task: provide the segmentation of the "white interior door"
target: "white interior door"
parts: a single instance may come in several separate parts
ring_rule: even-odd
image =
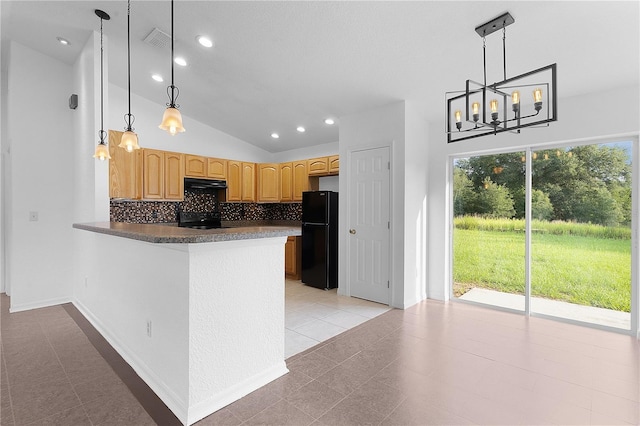
[[[385,147],[352,152],[350,163],[349,202],[349,280],[351,296],[387,304],[389,303],[389,291],[390,201],[390,185],[389,148]]]

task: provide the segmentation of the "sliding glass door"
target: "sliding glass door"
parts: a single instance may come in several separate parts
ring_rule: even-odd
[[[626,330],[631,330],[632,306],[632,224],[633,142],[625,141],[486,155],[469,156],[453,159],[453,226],[452,297],[471,302],[493,305],[503,308]]]

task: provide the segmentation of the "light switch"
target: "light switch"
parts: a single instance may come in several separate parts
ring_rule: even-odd
[[[29,214],[29,221],[38,221],[38,212],[36,211],[30,211]]]

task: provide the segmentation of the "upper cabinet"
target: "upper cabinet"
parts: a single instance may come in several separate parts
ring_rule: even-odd
[[[111,159],[109,162],[109,198],[142,199],[142,154],[140,149],[133,152],[128,152],[124,149],[118,147],[123,132],[109,130],[109,148]]]
[[[302,201],[302,193],[309,190],[309,178],[307,170],[307,161],[302,160],[298,161],[292,162],[292,201]]]
[[[202,178],[207,177],[207,162],[205,157],[187,154],[184,155],[185,163],[185,176],[190,177],[200,177]]]
[[[227,160],[216,158],[207,158],[207,176],[208,178],[225,180],[227,177]]]
[[[261,163],[257,165],[258,171],[258,178],[257,176],[258,187],[257,202],[280,202],[280,181],[279,177],[280,173],[280,165],[276,163]]]
[[[339,158],[338,154],[333,156],[329,156],[328,159],[328,168],[329,174],[338,174],[339,172]]]
[[[255,174],[256,167],[256,163],[250,163],[242,162],[242,201],[256,201],[256,172]]]
[[[307,160],[307,172],[309,176],[320,176],[337,175],[339,171],[339,158],[338,154],[333,156],[315,158]]]
[[[184,164],[183,160],[184,154],[169,152],[164,152],[164,199],[171,200],[184,200]]]
[[[150,149],[144,149],[142,154],[143,164],[143,199],[149,199],[182,200],[184,195],[184,171],[183,154]]]
[[[307,160],[307,171],[309,176],[320,175],[326,175],[328,172],[328,157],[322,157],[320,158],[316,158]]]
[[[227,160],[227,193],[226,200],[227,202],[236,201],[255,201],[255,163],[249,163],[231,160]]]
[[[281,163],[279,166],[280,195],[280,202],[288,202],[293,201],[293,172],[292,163],[291,162],[287,163]]]

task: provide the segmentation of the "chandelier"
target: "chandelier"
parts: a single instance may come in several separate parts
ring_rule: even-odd
[[[483,43],[483,67],[484,79],[482,84],[468,79],[464,91],[447,92],[445,96],[446,102],[446,130],[448,143],[505,132],[520,133],[521,128],[535,126],[547,126],[551,122],[557,120],[556,63],[507,79],[506,64],[506,27],[514,23],[514,18],[507,12],[475,28]],[[487,85],[486,58],[486,37],[502,28],[503,38],[503,80],[492,84]]]
[[[98,133],[99,138],[99,142],[96,147],[93,157],[102,161],[111,159],[108,147],[106,141],[107,132],[104,129],[104,102],[103,98],[104,90],[104,83],[103,72],[104,68],[103,63],[103,20],[110,20],[110,15],[103,11],[95,8],[95,13],[100,19],[100,122],[101,127]]]
[[[167,89],[167,93],[170,99],[170,100],[164,113],[162,121],[158,128],[166,131],[173,136],[178,133],[184,132],[186,130],[183,126],[181,114],[179,110],[179,105],[175,102],[179,92],[178,88],[174,84],[174,4],[173,0],[171,0],[171,84]]]

